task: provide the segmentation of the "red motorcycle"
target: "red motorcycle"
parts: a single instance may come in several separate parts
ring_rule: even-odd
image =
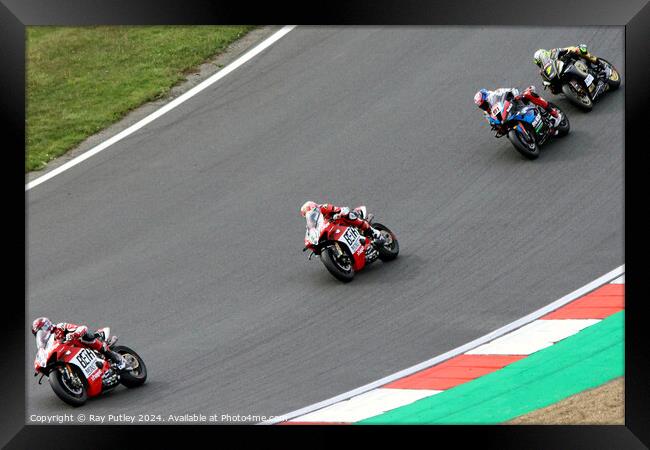
[[[350,282],[356,274],[367,265],[379,259],[385,262],[395,259],[399,252],[399,245],[395,234],[385,226],[379,223],[372,223],[373,214],[367,215],[365,206],[361,206],[353,210],[360,218],[368,221],[375,229],[379,230],[384,239],[384,243],[377,243],[374,239],[363,237],[357,228],[344,224],[341,220],[326,219],[317,207],[306,214],[306,234],[304,239],[305,245],[303,251],[311,250],[310,261],[314,254],[318,256],[330,273],[336,278],[344,282]]]
[[[37,353],[34,363],[35,372],[34,377],[40,374],[39,385],[44,376],[48,376],[50,384],[55,394],[63,401],[74,406],[82,406],[89,397],[95,397],[114,388],[121,383],[128,388],[138,387],[146,382],[147,372],[145,364],[141,357],[133,350],[125,346],[115,346],[118,337],[113,336],[109,339],[111,329],[107,327],[99,330],[100,339],[107,343],[109,348],[122,356],[126,360],[127,368],[121,371],[111,361],[104,358],[100,353],[88,348],[77,346],[73,342],[58,340],[52,333],[48,334],[40,329],[36,335]]]

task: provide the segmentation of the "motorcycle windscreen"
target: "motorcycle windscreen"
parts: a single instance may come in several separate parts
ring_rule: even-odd
[[[556,66],[554,62],[554,61],[549,59],[543,67],[543,73],[545,77],[549,80],[551,80],[555,77],[557,73]]]
[[[318,208],[314,208],[306,214],[306,238],[312,245],[317,245],[320,237],[320,233],[324,222],[322,214]]]
[[[51,331],[46,331],[42,329],[41,329],[36,333],[35,338],[37,349],[44,349],[47,347],[49,342],[52,337],[53,339],[53,333],[49,332]]]
[[[489,99],[490,105],[491,103],[490,115],[499,123],[503,122],[503,118],[501,114],[504,112],[503,110],[507,102],[511,101],[514,97],[514,96],[518,95],[518,90],[514,89],[510,90],[510,89],[501,88],[493,92],[493,93]]]
[[[501,114],[503,111],[504,104],[501,98],[500,100],[495,101],[492,106],[490,111],[491,117],[497,124],[500,124],[502,120]]]
[[[54,334],[50,332],[43,330],[39,330],[36,335],[35,338],[38,351],[37,350],[36,360],[40,366],[44,367],[46,365],[46,361],[49,350],[52,346],[54,342]]]

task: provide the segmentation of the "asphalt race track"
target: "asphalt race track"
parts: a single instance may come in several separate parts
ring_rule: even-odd
[[[429,27],[300,27],[232,74],[114,146],[28,192],[28,307],[26,372],[29,415],[77,412],[60,401],[46,383],[40,387],[32,376],[35,348],[28,326],[37,315],[99,327],[109,324],[122,343],[136,349],[147,363],[150,378],[144,387],[129,391],[122,387],[82,408],[92,414],[182,414],[279,415],[337,395],[462,345],[545,305],[623,264],[623,113],[625,81],[623,28]],[[306,199],[348,205],[363,204],[400,237],[401,257],[389,264],[376,263],[347,286],[335,280],[318,260],[307,261],[303,247],[304,223],[297,210]],[[506,138],[496,140],[472,100],[478,88],[532,85],[569,113],[571,135],[547,142],[536,162],[523,159]],[[619,91],[604,96],[590,113],[582,113],[565,99],[545,93],[531,55],[537,49],[582,43],[617,66],[624,80]]]

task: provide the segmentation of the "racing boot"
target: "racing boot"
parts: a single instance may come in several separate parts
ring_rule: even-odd
[[[550,107],[548,111],[553,121],[553,128],[555,128],[557,134],[557,128],[560,124],[562,120],[561,114],[558,112],[556,108],[552,107]]]
[[[127,362],[123,356],[107,348],[106,347],[102,353],[115,364],[118,371],[128,370],[131,367],[127,367]]]
[[[384,245],[386,241],[384,237],[379,230],[376,229],[371,226],[367,230],[366,234],[367,236],[372,238],[374,243],[377,245]]]

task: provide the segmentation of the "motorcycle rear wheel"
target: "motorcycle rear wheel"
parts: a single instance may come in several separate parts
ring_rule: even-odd
[[[396,259],[399,253],[399,244],[397,239],[394,233],[384,225],[380,223],[374,223],[372,227],[380,231],[384,236],[389,235],[390,242],[377,248],[379,255],[379,259],[384,262]]]
[[[539,146],[535,140],[534,136],[534,132],[526,124],[525,126],[527,131],[534,141],[530,142],[526,142],[521,135],[517,128],[513,129],[508,132],[508,138],[515,148],[521,155],[530,160],[538,159],[540,152]]]
[[[87,400],[87,391],[85,385],[82,380],[82,386],[79,388],[75,388],[69,384],[62,372],[57,368],[50,372],[49,377],[49,382],[52,389],[57,396],[63,401],[68,404],[76,407],[84,405]],[[75,367],[73,365],[71,370],[76,371]],[[78,376],[81,376],[77,373],[74,373]]]
[[[355,275],[354,269],[352,266],[352,259],[348,254],[349,261],[349,265],[345,266],[338,261],[334,254],[333,246],[328,246],[322,250],[320,258],[328,271],[337,279],[344,282],[351,282]]]
[[[145,363],[137,353],[128,347],[124,346],[116,346],[111,349],[126,358],[131,360],[132,364],[133,370],[124,371],[120,376],[120,381],[126,388],[132,388],[140,386],[144,384],[147,378],[147,371]]]
[[[591,111],[593,107],[593,102],[590,97],[586,94],[580,95],[576,92],[574,88],[567,83],[562,85],[562,91],[569,101],[570,101],[581,108],[586,111]]]

